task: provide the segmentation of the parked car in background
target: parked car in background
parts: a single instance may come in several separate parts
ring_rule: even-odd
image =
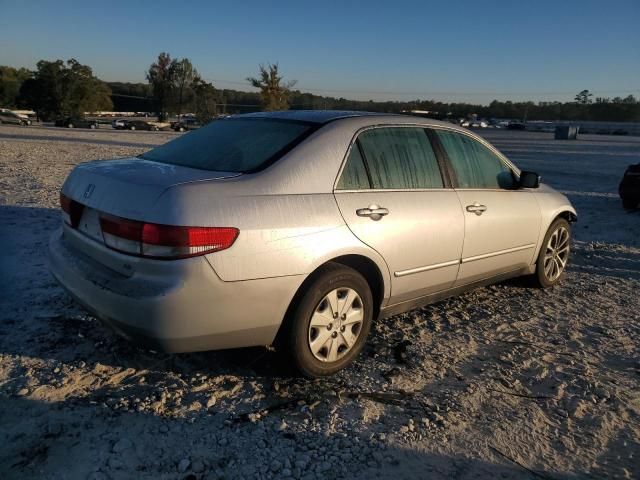
[[[99,122],[96,120],[89,119],[82,117],[68,117],[56,120],[54,125],[57,127],[76,128],[84,128],[95,129],[99,128]]]
[[[475,120],[477,121],[472,121],[469,126],[471,127],[469,128],[486,128],[488,127],[488,123],[486,121],[482,120]]]
[[[0,123],[11,124],[26,126],[31,125],[31,120],[25,115],[17,113],[7,109],[2,109],[0,112]]]
[[[49,247],[50,268],[57,279],[80,302],[123,337],[171,352],[181,352],[275,344],[306,377],[331,375],[351,363],[363,347],[373,321],[410,310],[479,286],[526,274],[538,287],[551,287],[561,280],[570,252],[570,223],[576,220],[576,212],[565,196],[540,183],[537,173],[522,171],[480,136],[462,128],[422,117],[331,111],[284,111],[246,114],[216,121],[134,158],[78,164],[61,188],[62,226],[52,236]]]
[[[625,209],[636,209],[640,204],[640,163],[635,165],[629,165],[624,174],[619,187],[619,194]]]
[[[184,118],[179,121],[172,124],[171,126],[173,130],[181,132],[198,129],[204,125],[198,120],[194,118]]]
[[[156,131],[160,130],[159,126],[153,123],[147,121],[139,120],[125,120],[123,129],[132,130]]]
[[[113,121],[112,122],[112,128],[117,129],[124,129],[126,125],[127,120],[125,119],[117,119]]]

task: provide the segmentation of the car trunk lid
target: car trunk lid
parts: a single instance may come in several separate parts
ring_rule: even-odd
[[[232,178],[242,174],[234,172],[219,172],[202,170],[150,161],[134,157],[125,159],[93,162],[82,164],[75,168],[64,183],[61,193],[91,209],[135,220],[144,220],[160,195],[167,189],[180,184]]]

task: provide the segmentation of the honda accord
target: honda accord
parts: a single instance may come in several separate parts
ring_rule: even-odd
[[[313,377],[333,374],[354,360],[365,342],[373,322],[477,287],[517,276],[527,276],[540,287],[551,287],[561,279],[570,253],[570,226],[577,214],[565,196],[540,183],[538,174],[521,170],[477,134],[451,124],[409,116],[337,111],[288,111],[239,115],[219,120],[136,157],[79,164],[70,174],[61,189],[62,225],[52,236],[49,247],[50,267],[57,280],[85,307],[123,337],[172,353],[270,344],[287,354],[302,374]]]

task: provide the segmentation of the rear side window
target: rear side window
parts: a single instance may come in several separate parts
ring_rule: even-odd
[[[515,182],[512,172],[493,152],[484,145],[476,140],[465,135],[448,131],[436,130],[436,133],[444,148],[453,168],[459,188],[509,189],[514,188]]]
[[[409,127],[398,127],[394,128],[378,128],[366,131],[359,136],[358,140],[371,175],[371,179],[374,189],[420,189],[443,188],[443,182],[435,153],[424,129]]]
[[[354,144],[352,147],[344,169],[336,188],[339,190],[350,190],[371,189],[363,159],[360,152],[358,145]]]
[[[206,170],[243,173],[260,170],[275,161],[309,135],[317,126],[312,123],[273,119],[230,118],[215,121],[205,127],[196,130],[143,154],[141,158],[164,163]]]

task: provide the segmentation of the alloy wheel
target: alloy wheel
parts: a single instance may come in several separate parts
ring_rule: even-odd
[[[570,250],[570,237],[568,229],[564,226],[560,226],[551,235],[547,243],[544,258],[544,274],[547,280],[551,282],[557,280],[565,269]]]

